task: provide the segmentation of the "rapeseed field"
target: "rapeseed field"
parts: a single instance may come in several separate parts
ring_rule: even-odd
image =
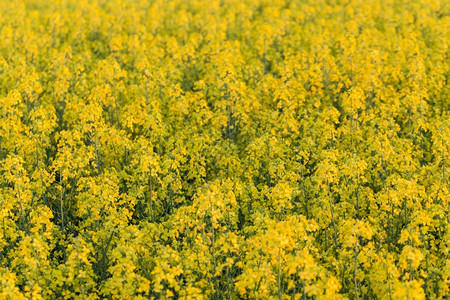
[[[450,1],[441,0],[0,0],[0,299],[444,299],[450,296],[450,227],[449,223],[450,123],[449,55]]]

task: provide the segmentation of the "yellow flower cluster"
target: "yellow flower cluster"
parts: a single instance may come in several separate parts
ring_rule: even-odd
[[[450,4],[444,0],[0,0],[0,299],[444,299],[450,295],[450,209],[450,105],[449,70]]]

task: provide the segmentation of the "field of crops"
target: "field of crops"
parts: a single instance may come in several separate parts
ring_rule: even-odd
[[[388,299],[445,299],[450,293],[450,102],[449,73],[450,1],[443,0],[0,0],[0,299]]]

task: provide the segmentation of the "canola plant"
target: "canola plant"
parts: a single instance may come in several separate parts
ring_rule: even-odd
[[[0,0],[0,299],[376,299],[445,299],[450,293],[449,157],[450,127],[449,53],[450,1],[441,0]]]

